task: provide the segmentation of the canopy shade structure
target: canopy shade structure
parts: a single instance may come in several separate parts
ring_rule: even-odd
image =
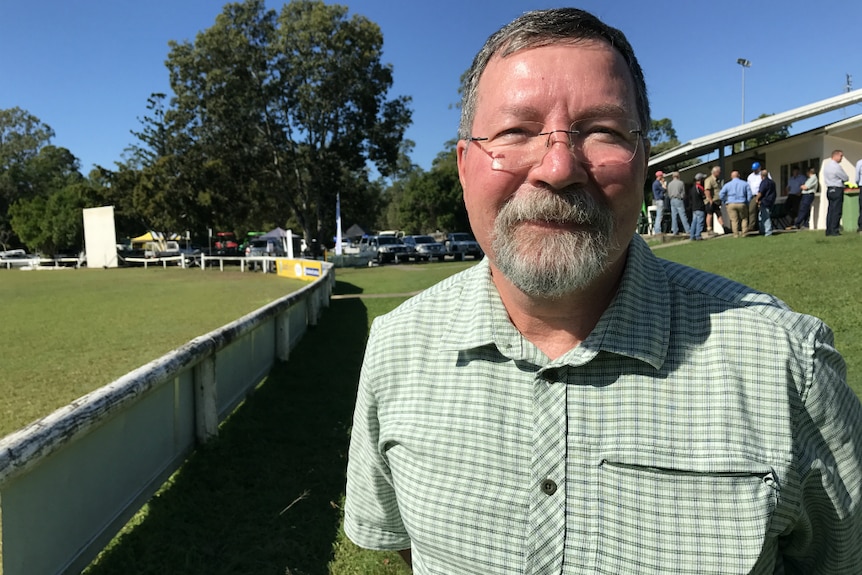
[[[672,149],[650,158],[648,164],[650,168],[673,164],[703,155],[791,124],[798,121],[862,102],[862,89],[859,89],[788,111],[756,120],[684,143]]]

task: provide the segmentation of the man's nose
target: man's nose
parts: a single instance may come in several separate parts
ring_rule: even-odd
[[[549,132],[544,156],[541,163],[531,171],[530,176],[533,180],[541,181],[555,188],[560,189],[573,184],[584,183],[587,179],[587,174],[585,166],[575,155],[571,142],[571,133],[565,130],[557,130]]]

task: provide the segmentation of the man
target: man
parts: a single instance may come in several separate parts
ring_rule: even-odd
[[[704,227],[705,215],[705,190],[703,186],[703,181],[706,175],[698,172],[695,176],[695,182],[689,191],[689,202],[691,206],[692,214],[692,219],[690,236],[690,240],[694,241],[703,240],[702,235]]]
[[[862,158],[856,164],[855,168],[856,176],[856,182],[862,189]],[[859,215],[857,223],[857,233],[862,234],[862,193],[860,193],[859,198]]]
[[[738,170],[731,173],[731,180],[724,185],[719,194],[720,200],[726,207],[731,223],[731,227],[735,238],[743,237],[747,234],[749,227],[749,206],[754,198],[750,185],[745,181],[741,180]]]
[[[344,527],[348,536],[365,548],[401,550],[417,574],[471,575],[609,573],[849,573],[862,562],[862,503],[860,461],[862,406],[844,382],[845,364],[832,345],[831,331],[817,319],[792,312],[777,299],[722,278],[657,258],[636,232],[648,160],[650,111],[642,71],[624,35],[575,8],[525,13],[489,38],[465,77],[457,159],[470,224],[487,257],[477,265],[434,286],[373,323],[361,375],[350,445]],[[411,346],[391,347],[409,336]]]
[[[793,222],[798,217],[798,213],[801,200],[802,191],[801,186],[806,182],[806,177],[801,174],[798,167],[793,167],[791,171],[791,175],[785,188],[786,197],[785,204],[788,216]]]
[[[771,220],[773,207],[777,197],[776,185],[772,179],[768,177],[768,173],[765,169],[761,171],[762,180],[756,198],[756,203],[759,209],[759,227],[761,235],[768,236],[772,236],[772,224]]]
[[[747,182],[752,191],[753,195],[748,207],[748,229],[753,231],[758,229],[758,214],[759,212],[755,197],[762,181],[763,177],[761,174],[761,164],[755,161],[752,165],[752,170],[747,178]]]
[[[653,203],[656,208],[655,215],[655,219],[653,229],[653,234],[657,235],[662,233],[662,224],[664,212],[664,200],[665,190],[667,185],[662,171],[657,171],[655,174],[655,179],[652,185]]]
[[[840,164],[844,157],[842,150],[834,150],[831,155],[830,159],[826,161],[823,169],[824,183],[826,189],[828,205],[827,211],[825,236],[840,236],[840,225],[843,209],[844,184],[848,179],[847,175]]]
[[[717,226],[724,227],[719,196],[722,185],[720,178],[721,169],[718,165],[711,168],[711,172],[704,182],[704,190],[706,198],[705,209],[707,234],[713,233],[713,217]]]
[[[807,178],[805,182],[801,187],[801,199],[798,214],[796,220],[787,229],[809,229],[810,212],[819,184],[816,169],[810,168],[807,172]]]
[[[685,234],[689,234],[689,224],[685,207],[685,198],[686,192],[684,183],[680,180],[680,174],[677,170],[672,173],[672,181],[668,184],[667,191],[667,195],[670,199],[671,213],[671,233],[676,236],[679,232],[678,223],[681,220]]]

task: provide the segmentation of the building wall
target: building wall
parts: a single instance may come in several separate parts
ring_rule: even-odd
[[[832,150],[841,149],[844,153],[844,158],[840,164],[850,179],[855,179],[855,164],[862,156],[862,138],[856,139],[858,129],[834,135],[827,135],[822,138],[822,155],[824,162],[831,158]],[[817,229],[825,229],[825,225],[828,202],[826,197],[822,166],[819,172],[821,193],[819,200],[814,203],[819,206],[817,222]],[[846,227],[855,230],[856,222],[842,223]]]

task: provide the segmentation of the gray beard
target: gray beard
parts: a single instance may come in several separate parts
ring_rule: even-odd
[[[614,224],[613,216],[609,209],[599,204],[587,193],[580,190],[562,192],[536,191],[517,194],[501,209],[495,220],[493,244],[494,260],[497,267],[513,284],[527,295],[550,299],[555,299],[582,289],[598,278],[607,266]],[[528,234],[518,229],[524,221],[570,222],[586,227],[576,231]]]

